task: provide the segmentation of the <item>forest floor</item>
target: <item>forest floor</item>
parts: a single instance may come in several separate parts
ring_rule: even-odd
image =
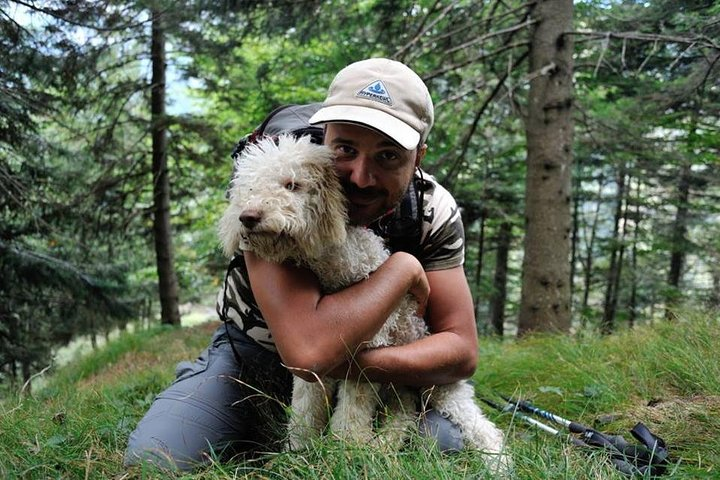
[[[720,354],[720,319],[717,312],[685,314],[676,322],[641,326],[604,337],[589,334],[570,336],[538,336],[517,340],[481,339],[480,365],[473,379],[478,397],[498,398],[498,392],[521,397],[562,416],[606,432],[623,434],[630,441],[629,429],[641,421],[668,443],[672,463],[663,478],[720,478]],[[122,467],[123,452],[129,434],[159,391],[171,382],[176,362],[194,358],[205,347],[218,322],[206,322],[187,328],[153,328],[120,334],[108,344],[57,369],[32,396],[11,395],[0,402],[0,479],[83,478],[168,478],[169,474],[148,466],[127,470]],[[415,437],[400,452],[381,452],[369,446],[351,446],[329,438],[318,441],[308,452],[271,454],[253,462],[211,463],[195,473],[182,478],[205,479],[235,478],[352,479],[358,478],[427,479],[489,478],[481,458],[475,451],[440,456],[426,439]],[[514,457],[514,479],[590,479],[625,478],[612,468],[604,453],[570,446],[563,440],[535,429],[508,414],[500,414],[486,406],[485,411],[507,434],[509,450]]]

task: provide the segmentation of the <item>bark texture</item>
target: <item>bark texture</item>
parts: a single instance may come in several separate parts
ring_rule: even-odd
[[[667,282],[670,288],[666,295],[666,319],[671,320],[675,319],[675,310],[681,297],[680,290],[680,285],[685,261],[688,229],[689,211],[691,166],[689,162],[684,161],[682,165],[678,181],[677,193],[677,207],[676,214],[672,229],[672,242],[670,262]]]
[[[562,34],[572,30],[573,0],[545,0],[537,3],[532,15],[537,21],[531,34],[530,71],[530,87],[526,122],[527,160],[524,251],[521,302],[517,335],[522,335],[532,331],[569,331],[571,325],[570,258],[572,152],[573,58],[572,36]]]
[[[167,144],[165,102],[165,42],[161,12],[152,11],[152,34],[151,47],[152,69],[151,104],[152,151],[152,163],[154,210],[153,228],[161,308],[161,323],[166,324],[180,325],[178,284],[174,266],[174,258],[170,217],[170,187],[167,160]]]
[[[502,337],[504,333],[505,308],[507,297],[507,289],[508,259],[512,241],[512,223],[505,221],[500,225],[498,233],[495,269],[493,284],[493,294],[490,305],[490,317],[493,328],[493,332],[498,336]]]

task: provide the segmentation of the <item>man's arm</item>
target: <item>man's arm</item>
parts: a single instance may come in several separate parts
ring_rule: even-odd
[[[349,374],[345,365],[337,369],[330,374],[339,378],[347,376],[383,383],[395,383],[414,386],[423,386],[451,383],[471,376],[474,372],[477,364],[478,346],[473,304],[463,269],[460,265],[452,269],[427,272],[430,289],[427,312],[425,317],[432,334],[408,345],[377,348],[360,351],[351,362]]]
[[[283,362],[297,375],[309,381],[315,380],[315,374],[323,376],[343,363],[363,348],[363,343],[372,338],[407,293],[413,294],[424,307],[427,301],[429,292],[428,280],[419,262],[411,255],[400,252],[394,254],[369,278],[338,292],[326,295],[322,294],[318,280],[310,271],[287,264],[279,265],[265,261],[250,253],[245,254],[249,277],[255,298],[271,331],[276,346]]]

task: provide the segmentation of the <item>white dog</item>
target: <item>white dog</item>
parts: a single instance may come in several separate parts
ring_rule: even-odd
[[[334,292],[366,278],[390,256],[381,239],[367,228],[348,226],[344,195],[333,167],[332,153],[328,148],[311,143],[309,137],[296,138],[282,134],[277,141],[266,139],[247,147],[237,162],[230,195],[230,203],[221,220],[219,230],[225,253],[230,256],[238,249],[252,252],[270,261],[281,262],[289,259],[315,272],[325,292]],[[378,385],[365,381],[337,381],[325,377],[312,384],[295,376],[292,401],[293,414],[289,426],[289,445],[292,450],[303,448],[329,424],[332,432],[348,440],[364,443],[374,439],[373,422],[378,406]],[[492,455],[488,464],[495,472],[507,471],[510,456],[502,453],[504,441],[503,433],[485,417],[475,401],[473,388],[464,381],[452,384],[432,387],[425,399],[430,406],[460,426],[466,444]],[[394,312],[368,346],[375,347],[408,343],[427,335],[425,321],[415,316],[417,303],[409,294],[398,310]],[[414,394],[402,389],[396,389],[396,406],[377,438],[385,444],[397,445],[417,417]],[[328,413],[332,396],[337,389],[337,402],[329,420]]]

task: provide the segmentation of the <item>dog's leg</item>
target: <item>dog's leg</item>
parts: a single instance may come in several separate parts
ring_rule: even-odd
[[[322,379],[314,383],[307,382],[294,376],[292,403],[292,412],[289,420],[288,431],[289,450],[298,450],[308,446],[313,438],[317,438],[327,424],[328,414],[331,408],[330,402],[335,381],[330,379]]]
[[[466,382],[457,382],[452,384],[434,387],[430,393],[429,404],[441,414],[447,417],[461,428],[466,444],[484,452],[486,464],[495,476],[504,478],[509,476],[512,462],[509,454],[505,452],[504,434],[486,417],[475,401],[473,387]]]
[[[385,404],[385,418],[378,432],[377,437],[378,447],[386,451],[398,451],[406,439],[408,434],[412,429],[417,427],[418,414],[417,407],[417,392],[401,387],[390,386],[390,392],[387,400]]]
[[[341,439],[357,443],[366,443],[371,441],[373,437],[373,421],[379,401],[378,396],[379,385],[367,382],[352,380],[340,381],[338,387],[337,404],[330,420],[331,431]]]

